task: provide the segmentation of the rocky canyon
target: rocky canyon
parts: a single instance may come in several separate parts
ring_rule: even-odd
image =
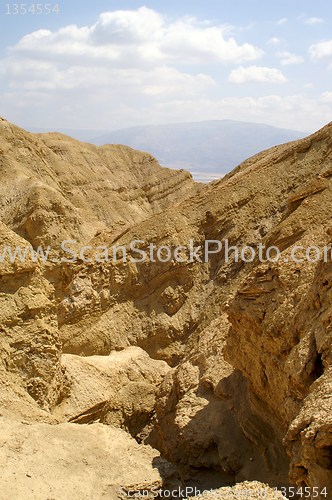
[[[0,499],[87,500],[126,498],[163,498],[164,492],[180,498],[183,490],[197,498],[302,498],[332,499],[332,271],[330,250],[327,259],[294,259],[294,249],[327,248],[332,245],[332,123],[307,138],[266,150],[250,158],[221,179],[208,184],[195,183],[187,171],[162,168],[150,154],[119,145],[94,146],[59,134],[31,134],[0,118],[0,368],[1,372],[0,395]],[[131,242],[136,241],[143,252],[150,244],[171,249],[187,247],[189,242],[204,250],[206,242],[226,242],[234,249],[229,258],[213,249],[208,259],[192,259],[184,250],[180,259],[155,259],[151,253],[142,261],[129,258],[134,252]],[[280,250],[280,259],[236,259],[236,248],[258,249],[259,245]],[[94,249],[116,245],[126,257],[108,261],[95,257]],[[79,257],[73,261],[60,259],[64,240]],[[33,257],[40,248],[51,250],[46,259]],[[4,252],[19,248],[27,253],[10,257]]]

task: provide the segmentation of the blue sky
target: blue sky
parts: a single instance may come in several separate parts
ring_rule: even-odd
[[[15,13],[14,3],[0,3],[0,114],[11,121],[25,127],[88,129],[110,130],[143,124],[183,122],[213,119],[230,119],[258,122],[311,132],[332,120],[332,4],[326,0],[283,0],[279,1],[243,0],[142,1],[137,0],[105,1],[66,0],[58,2],[59,13],[46,14],[44,6],[41,13]]]

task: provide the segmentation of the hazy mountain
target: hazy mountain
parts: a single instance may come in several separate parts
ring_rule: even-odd
[[[249,157],[263,150],[279,144],[299,139],[305,136],[304,132],[282,129],[267,125],[254,123],[248,123],[230,120],[221,120],[219,121],[206,121],[194,123],[178,123],[174,124],[133,127],[112,132],[99,136],[92,140],[93,144],[102,145],[108,143],[125,144],[137,149],[147,151],[154,155],[162,165],[187,169],[194,173],[196,178],[210,174],[215,178],[229,171],[234,167]]]

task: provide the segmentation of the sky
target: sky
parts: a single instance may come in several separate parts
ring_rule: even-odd
[[[332,3],[327,0],[160,0],[142,2],[138,0],[64,0],[47,4],[28,4],[6,3],[0,0],[0,115],[12,122],[25,128],[114,130],[139,125],[229,119],[261,123],[312,133],[332,120]]]

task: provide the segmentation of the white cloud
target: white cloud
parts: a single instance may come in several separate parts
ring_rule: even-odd
[[[61,128],[92,129],[115,129],[143,124],[153,124],[223,119],[238,119],[251,122],[269,123],[275,126],[308,132],[316,130],[331,121],[332,105],[330,93],[310,98],[306,93],[282,96],[278,95],[264,95],[258,98],[250,97],[237,97],[211,98],[209,93],[189,97],[185,92],[171,96],[167,99],[154,99],[152,106],[150,96],[136,100],[137,95],[130,96],[131,87],[126,88],[123,95],[120,85],[114,95],[103,88],[96,92],[87,91],[83,96],[84,100],[82,103],[82,94],[75,91],[58,90],[54,93],[27,90],[23,93],[15,89],[0,96],[2,103],[2,114],[11,121],[26,127],[29,119],[29,125],[51,129]]]
[[[277,37],[274,37],[270,38],[267,42],[268,45],[276,46],[281,44],[282,42],[283,41],[279,38]]]
[[[192,17],[187,17],[174,22],[170,22],[160,14],[153,10],[145,7],[134,10],[122,10],[100,14],[98,21],[94,25],[81,27],[71,25],[54,32],[47,30],[39,30],[23,37],[11,50],[12,54],[38,59],[53,59],[61,62],[86,64],[92,61],[106,62],[118,66],[123,66],[144,64],[153,65],[157,63],[168,64],[174,64],[179,62],[194,63],[204,63],[213,61],[229,63],[255,60],[262,56],[263,51],[249,43],[239,44],[234,37],[228,35],[229,27],[215,26],[199,21]]]
[[[315,25],[320,24],[324,22],[324,19],[317,17],[311,17],[304,20],[304,23],[308,25]]]
[[[276,23],[278,25],[283,25],[287,23],[288,22],[288,18],[283,18],[279,19]]]
[[[91,39],[98,45],[104,45],[141,43],[143,41],[158,40],[164,28],[165,23],[162,15],[151,9],[142,7],[137,10],[121,10],[102,13],[99,17],[97,23],[90,28]]]
[[[7,61],[6,67],[2,69],[2,74],[6,71],[11,75],[15,74],[15,78],[10,81],[9,88],[33,91],[63,91],[100,92],[104,90],[112,95],[113,99],[123,98],[126,92],[138,100],[145,95],[167,97],[185,93],[189,96],[200,95],[216,84],[211,76],[201,73],[193,75],[165,65],[147,71],[140,68],[117,68],[97,66],[93,67],[71,66],[64,69],[59,69],[53,64],[48,64],[37,61],[29,61],[22,65],[18,64],[15,60]]]
[[[282,51],[284,52],[278,52],[277,55],[281,60],[280,63],[283,65],[289,65],[300,64],[304,62],[305,60],[303,57],[286,51]]]
[[[185,100],[179,99],[167,104],[161,102],[154,111],[154,119],[150,122],[160,123],[160,114],[164,117],[165,122],[210,120],[223,118],[228,119],[238,118],[244,121],[254,122],[269,123],[275,126],[308,132],[317,130],[326,124],[331,120],[332,108],[332,103],[325,102],[321,99],[310,98],[304,93],[300,94],[282,96],[278,95],[268,95],[257,98],[249,97],[229,97],[213,100],[209,99]]]
[[[332,105],[332,92],[324,92],[321,96],[322,101],[325,103],[331,103]]]
[[[166,67],[156,68],[153,73],[153,78],[151,78],[151,74],[142,73],[140,80],[142,82],[137,89],[138,93],[141,87],[143,95],[158,97],[167,97],[181,94],[185,94],[189,97],[197,96],[200,95],[210,88],[216,85],[216,82],[209,76],[204,74],[192,75],[180,72],[173,68]]]
[[[240,84],[251,82],[278,83],[283,83],[287,81],[285,77],[281,72],[281,71],[275,68],[254,66],[246,67],[241,66],[233,70],[232,70],[229,76],[229,81],[233,83]]]
[[[328,41],[321,42],[311,45],[309,49],[309,53],[312,59],[316,59],[317,60],[332,57],[332,40],[328,40]]]

